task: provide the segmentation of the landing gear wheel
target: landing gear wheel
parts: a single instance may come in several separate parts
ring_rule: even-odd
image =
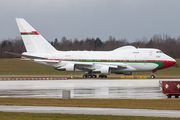
[[[97,76],[95,75],[93,75],[93,78],[97,78]]]
[[[153,71],[152,72],[152,76],[151,74],[150,78],[153,78],[151,79],[155,78],[155,74],[156,70],[155,70]]]
[[[97,76],[91,72],[87,73],[86,72],[83,76],[83,78],[97,78]]]
[[[155,75],[151,75],[151,78],[155,78]]]
[[[103,76],[101,75],[99,75],[99,78],[103,78]]]
[[[94,76],[90,75],[87,77],[91,78]]]
[[[99,78],[107,78],[107,76],[102,74],[103,75],[99,75]]]
[[[83,78],[87,78],[87,75],[83,75]]]

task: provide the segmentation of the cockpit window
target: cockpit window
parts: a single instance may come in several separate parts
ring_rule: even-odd
[[[156,53],[164,53],[161,51],[156,51]]]

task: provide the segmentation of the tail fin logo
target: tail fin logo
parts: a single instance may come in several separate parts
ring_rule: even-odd
[[[21,32],[21,35],[38,35],[40,34],[36,31],[31,31],[33,32]]]

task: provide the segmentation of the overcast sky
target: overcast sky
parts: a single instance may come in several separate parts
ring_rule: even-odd
[[[144,36],[149,40],[154,34],[167,34],[172,37],[177,38],[180,34],[180,0],[0,0],[0,40],[8,38],[14,38],[20,36],[20,34],[16,23],[15,18],[24,18],[28,22],[43,36],[48,40],[51,41],[56,38],[60,39],[64,36],[70,39],[78,38],[79,40],[88,38],[95,38],[99,37],[102,41],[106,41],[110,35],[118,39],[126,38],[130,42],[140,39]]]

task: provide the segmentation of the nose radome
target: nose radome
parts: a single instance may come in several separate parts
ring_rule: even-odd
[[[173,60],[174,64],[172,65],[176,64],[176,60],[174,58]]]
[[[169,57],[169,62],[168,60],[169,64],[169,67],[174,65],[175,63],[176,65],[176,60],[171,57]]]
[[[174,63],[175,65],[176,61],[176,60],[171,57],[170,58],[170,62],[171,60],[173,64]]]
[[[164,59],[166,61],[162,62],[165,64],[163,66],[158,69],[158,70],[170,67],[174,65],[175,63],[176,65],[176,60],[171,57],[167,55],[166,56]]]
[[[173,66],[176,62],[176,60],[168,55],[164,54],[164,59],[169,62],[172,63]]]

